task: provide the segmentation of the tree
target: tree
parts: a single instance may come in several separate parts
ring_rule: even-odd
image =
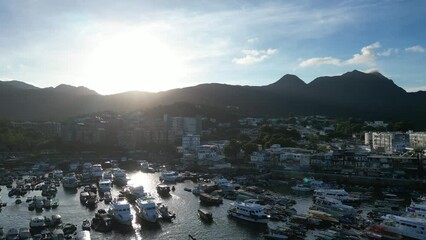
[[[242,149],[243,149],[246,155],[250,155],[254,152],[258,150],[258,145],[254,143],[250,142],[246,143],[242,145]]]
[[[228,143],[230,144],[225,145],[224,149],[224,153],[227,158],[235,162],[237,158],[237,156],[241,151],[241,144],[234,139],[233,139]]]

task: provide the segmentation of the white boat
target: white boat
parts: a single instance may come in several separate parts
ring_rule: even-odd
[[[74,173],[69,173],[71,174],[68,174],[62,179],[63,187],[66,188],[74,189],[78,187],[78,181]]]
[[[111,202],[112,200],[112,195],[110,191],[106,192],[104,194],[104,201],[106,204]]]
[[[233,202],[235,203],[231,203],[231,207],[228,211],[228,215],[247,221],[255,223],[267,224],[269,221],[269,216],[264,213],[263,208],[261,205],[251,202]]]
[[[278,227],[276,228],[272,228],[268,226],[268,233],[264,235],[265,240],[266,239],[275,240],[284,240],[289,238],[287,234],[287,229],[282,228]]]
[[[103,193],[111,191],[112,185],[111,180],[107,180],[103,179],[99,181],[99,192]]]
[[[339,200],[343,202],[354,202],[359,200],[355,198],[350,196],[344,189],[318,189],[314,191],[314,197],[326,197],[335,199]]]
[[[337,217],[345,216],[350,215],[354,215],[356,214],[356,210],[351,206],[343,204],[340,200],[335,199],[327,197],[315,197],[313,201],[313,209],[325,212]]]
[[[101,178],[103,173],[103,169],[101,165],[102,164],[94,164],[93,166],[92,164],[91,171],[91,176],[94,178]]]
[[[32,236],[31,235],[29,228],[20,228],[19,231],[19,239],[31,239]]]
[[[118,168],[114,168],[112,169],[113,173],[113,180],[114,184],[122,185],[126,185],[128,181],[127,174],[124,170]]]
[[[415,239],[422,239],[422,240],[426,239],[426,219],[421,218],[405,217],[398,216],[394,215],[390,215],[388,214],[382,218],[383,220],[380,226],[384,227],[390,232],[400,235],[404,237]]]
[[[19,233],[17,229],[16,228],[13,228],[9,229],[9,230],[6,235],[6,239],[9,240],[9,239],[12,240],[19,239]]]
[[[124,198],[115,198],[111,203],[111,207],[108,211],[108,212],[116,222],[117,222],[124,225],[130,225],[132,224],[133,216],[131,213],[130,209],[130,205],[126,199]]]
[[[235,190],[238,185],[231,183],[226,179],[225,178],[222,178],[218,179],[213,179],[213,183],[214,182],[218,185],[221,190],[226,192]]]
[[[417,204],[413,202],[412,202],[409,207],[406,208],[407,215],[420,218],[426,219],[426,205],[422,204]]]
[[[162,171],[160,175],[159,180],[165,182],[176,182],[176,181],[178,177],[178,173],[174,171]]]
[[[155,223],[159,220],[159,215],[157,210],[156,203],[151,199],[153,198],[138,198],[135,203],[135,207],[137,212],[137,216],[141,218],[141,219],[151,223]]]
[[[46,227],[45,217],[41,216],[36,216],[32,218],[29,224],[29,227],[32,229],[41,229]]]
[[[142,185],[136,186],[132,185],[128,187],[125,190],[126,195],[129,200],[129,201],[133,202],[137,199],[139,198],[146,197],[147,195],[147,193],[145,193],[144,188]]]
[[[103,181],[104,180],[108,180],[113,181],[113,176],[112,172],[106,171],[108,172],[104,172],[102,176]]]

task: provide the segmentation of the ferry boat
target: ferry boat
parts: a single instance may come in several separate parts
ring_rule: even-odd
[[[111,191],[112,186],[111,185],[111,181],[109,180],[103,179],[99,181],[99,192],[102,193],[103,193]]]
[[[137,213],[137,216],[146,221],[152,223],[157,223],[159,216],[156,206],[156,204],[152,199],[148,198],[137,198],[136,201],[135,205]]]
[[[103,174],[103,169],[101,165],[102,164],[94,164],[93,166],[92,164],[91,171],[91,176],[96,179],[97,178],[101,178]]]
[[[233,202],[235,203],[231,203],[231,207],[228,211],[228,215],[231,216],[247,221],[255,223],[266,224],[269,222],[269,216],[264,213],[263,208],[262,206],[251,202]]]
[[[116,222],[117,222],[124,225],[130,225],[132,224],[133,216],[131,213],[130,209],[130,205],[126,199],[124,198],[115,198],[111,203],[111,207],[108,211],[108,212]]]
[[[330,214],[337,217],[345,216],[350,215],[354,215],[356,214],[356,210],[351,206],[343,204],[342,202],[336,199],[331,198],[327,197],[315,197],[313,201],[313,205],[312,209],[319,210]]]
[[[410,217],[411,216],[412,216],[420,218],[426,219],[426,205],[422,204],[417,204],[413,202],[412,202],[409,207],[407,207],[406,211]]]
[[[355,198],[350,196],[344,189],[318,189],[314,191],[314,197],[326,197],[335,199],[339,200],[343,202],[355,202],[359,200]]]
[[[165,182],[169,182],[173,183],[176,182],[176,181],[178,177],[178,173],[174,171],[164,171],[162,172],[161,173],[161,174],[159,178],[160,181]]]
[[[393,233],[398,234],[404,237],[414,239],[426,239],[426,219],[421,218],[405,217],[398,216],[394,215],[387,215],[383,217],[383,222],[379,226],[385,227],[388,231]]]
[[[64,188],[73,189],[74,189],[78,187],[78,181],[74,173],[71,173],[67,175],[62,179],[63,186]]]

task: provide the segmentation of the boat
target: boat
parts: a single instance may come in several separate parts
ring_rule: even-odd
[[[322,211],[330,214],[336,217],[340,217],[350,215],[354,215],[357,213],[355,209],[351,206],[343,204],[342,202],[336,199],[327,197],[315,197],[313,201],[313,205],[312,209]]]
[[[160,181],[165,182],[173,183],[176,182],[176,181],[178,177],[178,173],[174,171],[164,171],[162,172],[161,173],[159,179]]]
[[[28,228],[20,228],[19,231],[19,239],[31,239],[32,236],[31,235],[30,229]]]
[[[45,209],[50,209],[52,204],[52,200],[50,199],[45,199],[43,200],[44,206]]]
[[[35,196],[33,200],[34,206],[36,211],[43,211],[44,203],[44,198],[40,196]]]
[[[228,211],[228,215],[236,218],[255,223],[266,224],[269,222],[269,216],[265,214],[262,206],[258,204],[250,202],[233,202],[235,203],[231,203],[231,207]]]
[[[96,184],[92,184],[91,183],[89,192],[92,192],[96,194],[98,192],[98,188],[97,188]]]
[[[90,231],[91,227],[91,224],[89,220],[88,219],[84,219],[82,225],[82,230],[85,230]]]
[[[410,206],[406,208],[406,211],[409,216],[417,217],[421,218],[426,219],[426,205],[424,204],[418,204],[414,202],[411,202]]]
[[[71,189],[76,189],[78,186],[78,181],[74,173],[69,173],[71,174],[67,174],[64,178],[63,176],[62,183],[64,188]]]
[[[89,230],[84,230],[79,232],[78,232],[75,239],[78,240],[91,240],[91,236]]]
[[[226,179],[224,178],[217,178],[219,179],[214,179],[212,180],[221,190],[225,192],[234,191],[238,186],[238,185],[231,183]]]
[[[92,178],[96,179],[100,179],[102,177],[103,173],[103,169],[101,165],[102,164],[93,164],[91,168],[91,174]]]
[[[386,228],[389,232],[400,235],[406,238],[415,239],[422,239],[422,240],[426,239],[426,219],[420,218],[409,217],[405,217],[393,215],[388,214],[382,218],[383,220],[380,226]]]
[[[22,201],[19,196],[18,196],[15,201],[15,204],[21,204],[22,202]]]
[[[80,193],[80,202],[83,204],[85,204],[89,196],[89,192],[83,191],[81,192]]]
[[[157,211],[156,204],[153,200],[154,199],[146,198],[137,198],[135,202],[135,206],[137,214],[137,216],[141,218],[143,220],[151,223],[155,223],[158,221],[159,215]]]
[[[213,220],[213,216],[212,213],[204,209],[198,209],[198,215],[200,219],[207,222],[211,222]]]
[[[288,233],[288,229],[279,227],[273,228],[272,229],[269,225],[267,234],[264,234],[264,239],[275,240],[284,240],[289,238]]]
[[[29,196],[26,198],[26,202],[30,202],[33,201],[33,197]]]
[[[54,226],[58,226],[56,225],[62,224],[62,219],[61,215],[57,214],[53,215],[51,217],[51,224]]]
[[[42,230],[47,227],[46,221],[45,217],[41,216],[33,216],[31,220],[29,224],[29,225],[31,232],[34,232]]]
[[[133,216],[131,213],[130,209],[130,205],[126,199],[124,198],[115,198],[111,203],[111,207],[108,211],[108,212],[117,223],[125,225],[130,225],[132,224]]]
[[[111,191],[112,185],[112,184],[111,180],[103,179],[99,181],[99,192],[102,193],[108,192]]]
[[[142,185],[136,186],[132,185],[126,188],[125,188],[124,192],[126,196],[130,202],[134,202],[136,199],[146,197],[147,195],[147,193],[145,193],[144,188]]]
[[[112,220],[104,209],[99,209],[95,216],[92,220],[91,222],[91,226],[95,231],[104,232],[108,232],[112,230]]]
[[[63,171],[61,170],[54,170],[53,172],[53,176],[55,179],[59,179],[63,178]]]
[[[200,200],[201,203],[208,204],[219,204],[223,203],[223,202],[222,198],[218,197],[205,193],[201,193],[199,196]]]
[[[359,199],[352,197],[343,189],[318,189],[314,191],[314,197],[326,197],[335,199],[339,200],[343,202],[357,202]]]
[[[105,191],[103,198],[104,198],[104,202],[107,204],[111,202],[112,200],[112,196],[110,191],[106,192]]]
[[[169,196],[170,194],[170,190],[171,190],[169,186],[163,184],[159,184],[158,186],[157,184],[156,190],[157,188],[157,193],[161,196]]]
[[[113,175],[112,172],[106,171],[108,172],[104,172],[102,176],[102,180],[110,180],[112,183],[113,179]]]
[[[169,221],[174,218],[176,217],[175,213],[170,212],[167,205],[166,205],[162,203],[157,203],[157,210],[160,218],[164,220]]]
[[[54,209],[55,209],[59,206],[59,202],[58,199],[53,199],[55,200],[52,200],[51,208]]]
[[[9,240],[18,240],[19,238],[19,233],[17,229],[16,228],[13,228],[9,229],[6,235],[6,239]]]
[[[185,187],[184,190],[184,191],[191,192],[192,192],[192,189],[190,188]]]
[[[305,184],[298,184],[290,188],[292,189],[292,190],[296,192],[300,192],[305,193],[310,192],[312,191],[311,187]]]
[[[126,172],[123,170],[118,168],[114,168],[112,169],[113,173],[113,183],[118,185],[123,186],[127,184],[128,180]]]
[[[89,195],[87,199],[86,200],[85,205],[90,208],[95,208],[97,205],[98,201],[97,194],[92,192],[89,192]]]
[[[308,213],[309,216],[316,219],[327,222],[336,223],[340,222],[339,221],[337,218],[328,213],[316,210],[309,210]]]

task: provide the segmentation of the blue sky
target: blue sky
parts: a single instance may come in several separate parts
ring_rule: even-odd
[[[426,1],[417,0],[405,1],[249,1],[119,1],[113,0],[95,1],[11,0],[0,2],[0,80],[19,80],[41,87],[56,86],[63,83],[78,86],[85,86],[104,94],[111,94],[130,90],[159,91],[211,82],[245,85],[267,85],[277,80],[283,75],[289,73],[297,75],[307,83],[318,77],[337,75],[356,69],[363,71],[379,71],[400,86],[409,91],[426,90]]]

